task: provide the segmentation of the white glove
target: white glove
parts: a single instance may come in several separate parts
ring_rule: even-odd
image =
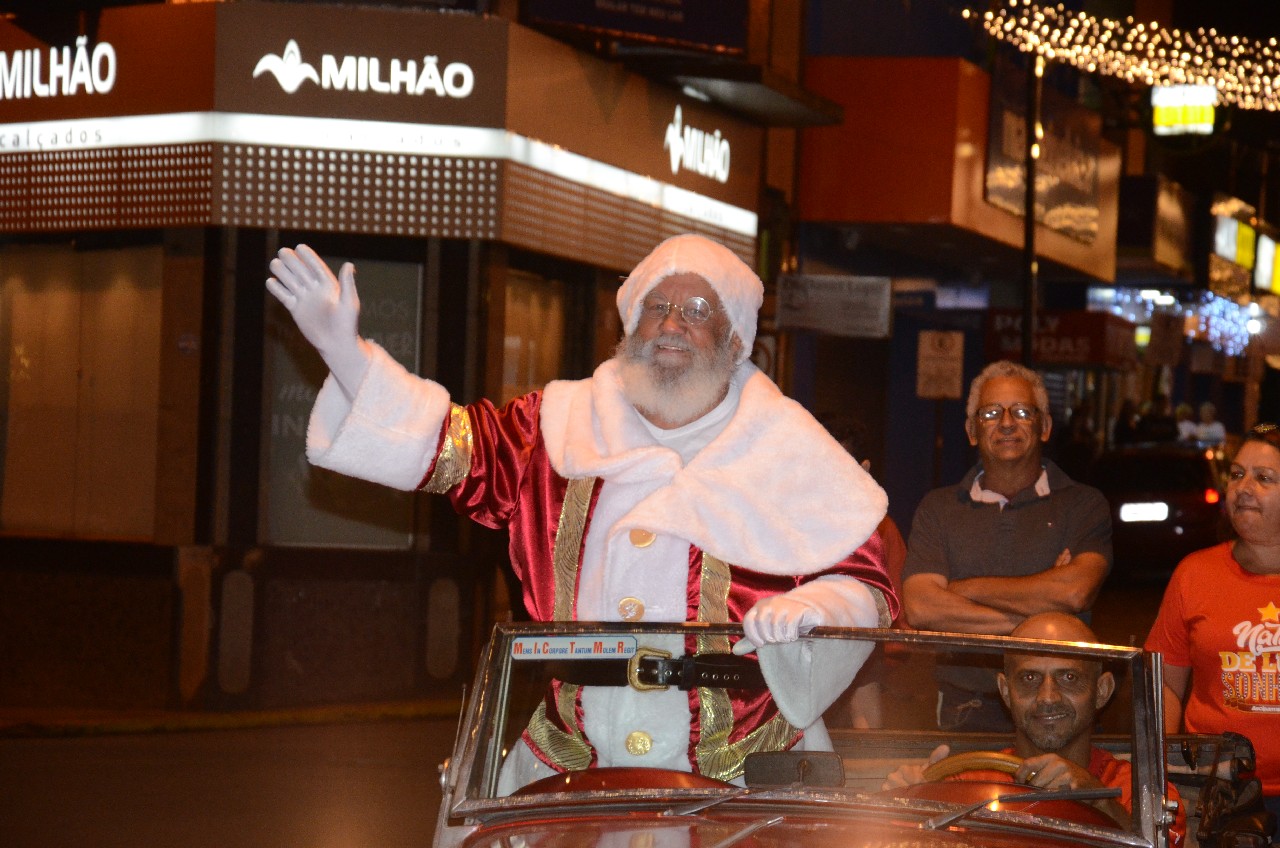
[[[796,641],[800,635],[823,623],[821,612],[803,600],[797,599],[788,593],[760,599],[745,615],[742,623],[746,640],[758,647],[767,644]]]
[[[796,641],[800,635],[817,626],[875,627],[879,622],[879,613],[872,590],[856,579],[846,575],[824,575],[782,594],[760,600],[743,618],[744,637],[733,646],[733,653],[741,655],[757,649],[762,673],[780,712],[789,723],[810,732],[823,713],[847,688],[873,648],[871,641],[820,640]]]
[[[879,622],[879,613],[870,590],[858,580],[846,575],[824,575],[784,593],[760,599],[743,617],[744,638],[733,646],[733,653],[740,655],[749,653],[759,645],[792,642],[816,626],[876,627]]]
[[[368,368],[370,359],[366,343],[358,334],[359,302],[355,285],[355,269],[351,263],[344,263],[337,278],[324,261],[308,246],[299,244],[296,250],[281,249],[269,266],[274,276],[267,279],[266,287],[289,311],[302,334],[317,350],[345,394],[353,400]]]

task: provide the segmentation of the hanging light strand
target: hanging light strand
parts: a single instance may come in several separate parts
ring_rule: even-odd
[[[1217,89],[1219,102],[1245,109],[1280,110],[1280,54],[1275,37],[1264,42],[1233,35],[1222,35],[1212,28],[1186,32],[1128,18],[1119,21],[1066,10],[1062,5],[1044,6],[1025,0],[1011,0],[997,10],[980,13],[965,9],[965,18],[981,17],[983,26],[989,35],[1049,61],[1067,63],[1083,71],[1119,77],[1131,83],[1158,86],[1177,84],[1209,85]]]

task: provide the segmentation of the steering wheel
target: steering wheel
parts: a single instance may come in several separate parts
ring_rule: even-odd
[[[975,771],[993,771],[1013,775],[1023,763],[1023,758],[1007,753],[992,751],[973,751],[950,755],[928,766],[923,773],[924,780],[929,782],[940,781],[952,776]]]
[[[948,756],[926,768],[923,774],[925,782],[895,790],[896,794],[965,804],[988,800],[1004,795],[1036,792],[1036,787],[1017,783],[1010,784],[982,779],[979,774],[974,778],[950,781],[945,778],[966,773],[985,772],[996,772],[1013,775],[1023,763],[1023,759],[1015,755],[992,751],[972,751]],[[1025,809],[1079,823],[1107,827],[1120,826],[1109,814],[1087,803],[1074,800],[1045,800],[1026,804]],[[1015,800],[1010,803],[1015,807],[1019,803]]]

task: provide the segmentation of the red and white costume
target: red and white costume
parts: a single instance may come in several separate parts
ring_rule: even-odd
[[[330,375],[317,398],[308,432],[307,457],[317,465],[397,488],[447,493],[458,511],[487,526],[509,530],[511,563],[522,581],[526,608],[539,620],[740,622],[756,644],[766,690],[710,688],[647,690],[618,685],[583,685],[557,681],[503,767],[503,791],[553,771],[625,764],[695,771],[729,780],[741,775],[744,756],[754,751],[830,747],[820,714],[851,681],[871,645],[795,638],[810,625],[887,626],[899,611],[876,526],[886,512],[886,494],[811,416],[747,361],[764,292],[760,279],[727,248],[695,234],[668,238],[640,262],[618,290],[617,302],[627,333],[636,332],[645,295],[669,276],[696,274],[712,287],[736,340],[738,364],[718,406],[682,428],[660,430],[641,415],[623,390],[617,361],[605,362],[588,380],[555,382],[498,410],[486,402],[457,407],[440,385],[410,374],[382,350],[351,335],[358,309],[350,267],[339,282],[312,251],[282,251],[267,286],[291,311],[340,378]],[[647,637],[644,647],[719,663],[732,647],[728,636]]]

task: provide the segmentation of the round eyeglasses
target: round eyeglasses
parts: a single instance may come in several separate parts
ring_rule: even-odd
[[[708,321],[715,311],[707,300],[698,296],[689,297],[682,305],[672,303],[659,296],[645,298],[642,304],[643,316],[659,321],[665,319],[673,308],[679,310],[682,318],[685,323],[692,326],[700,325]]]
[[[1007,407],[997,403],[992,403],[978,408],[975,413],[975,417],[980,421],[988,423],[1001,420],[1006,409],[1015,421],[1023,422],[1032,421],[1040,414],[1037,407],[1021,403],[1016,403]]]

